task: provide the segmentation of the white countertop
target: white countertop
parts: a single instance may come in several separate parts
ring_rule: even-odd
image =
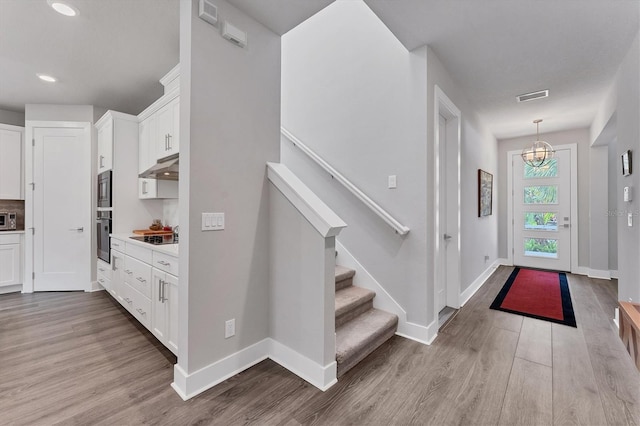
[[[9,231],[0,231],[0,234],[23,234],[26,232],[23,230],[13,230]]]
[[[179,256],[179,244],[168,244],[156,245],[132,239],[130,237],[137,235],[132,234],[110,234],[110,237],[124,241],[129,244],[137,245],[143,247],[150,249],[154,251],[166,254],[177,257]]]

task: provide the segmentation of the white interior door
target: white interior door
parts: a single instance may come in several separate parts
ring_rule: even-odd
[[[90,128],[86,127],[53,128],[47,127],[33,129],[34,144],[33,149],[33,255],[34,291],[46,291],[85,290],[90,288],[91,246],[91,161],[91,147]]]
[[[534,168],[524,164],[519,154],[512,154],[512,173],[513,191],[512,195],[513,257],[514,265],[561,271],[571,271],[571,246],[572,188],[571,149],[558,149],[550,163],[540,168]]]
[[[440,211],[439,218],[439,225],[442,232],[440,236],[442,247],[439,260],[439,278],[436,283],[436,312],[439,312],[446,307],[447,299],[447,281],[448,257],[447,253],[452,237],[447,225],[447,155],[446,119],[441,115],[439,115],[438,130],[439,147],[440,155],[439,183],[441,190],[439,196],[439,207]]]

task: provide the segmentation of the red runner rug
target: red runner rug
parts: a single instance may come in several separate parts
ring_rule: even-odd
[[[498,310],[562,324],[577,328],[569,290],[566,274],[561,272],[555,272],[527,269],[516,267],[492,304],[491,309]]]

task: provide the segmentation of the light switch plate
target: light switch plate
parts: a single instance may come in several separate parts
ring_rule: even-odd
[[[225,226],[225,222],[224,213],[202,213],[202,217],[201,230],[204,231],[209,231],[224,230]]]
[[[225,338],[229,338],[235,335],[235,319],[230,319],[225,322]]]
[[[388,178],[388,187],[389,189],[393,189],[397,188],[397,176],[395,175],[389,175]]]

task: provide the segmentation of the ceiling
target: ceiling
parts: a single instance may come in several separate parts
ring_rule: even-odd
[[[584,127],[589,125],[639,27],[640,0],[364,0],[409,50],[428,43],[495,136],[503,138],[534,134],[533,118],[543,118],[542,132]],[[0,109],[23,111],[25,103],[91,104],[136,115],[163,93],[158,80],[179,61],[179,0],[72,0],[81,13],[77,18],[68,18],[54,12],[44,0],[0,0]],[[334,0],[227,0],[278,34],[283,34],[329,4]],[[515,96],[540,89],[550,89],[550,98],[519,104],[515,102]],[[35,73],[50,73],[60,79],[53,85],[39,81]]]

